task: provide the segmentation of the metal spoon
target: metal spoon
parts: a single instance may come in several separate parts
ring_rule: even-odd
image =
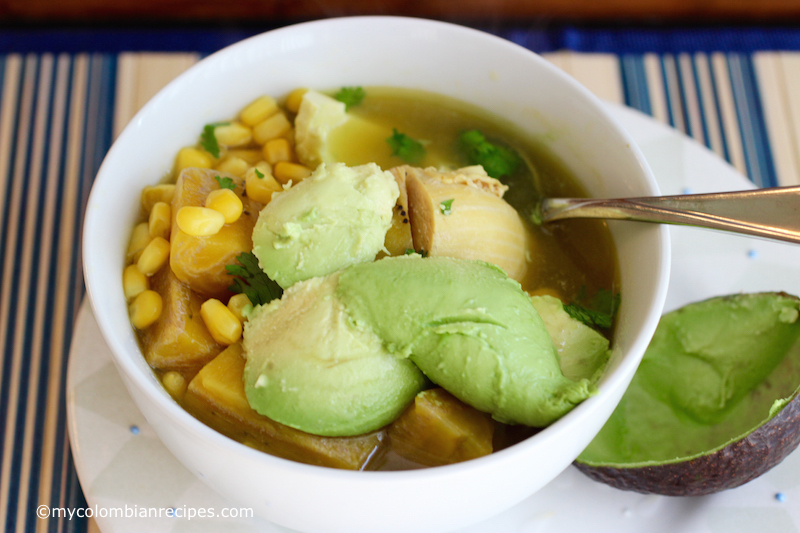
[[[800,244],[800,185],[734,192],[617,199],[572,199],[556,198],[543,200],[534,221],[543,223],[570,218],[601,218],[696,226],[724,230]]]

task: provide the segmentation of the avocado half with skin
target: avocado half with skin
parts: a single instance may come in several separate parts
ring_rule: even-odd
[[[759,476],[783,460],[800,442],[800,299],[783,293],[757,293],[720,297],[688,305],[663,316],[639,368],[623,398],[605,426],[574,463],[589,477],[623,490],[679,496],[704,495],[739,486]]]

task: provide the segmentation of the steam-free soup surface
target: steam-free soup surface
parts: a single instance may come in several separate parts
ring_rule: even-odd
[[[239,253],[253,248],[250,236],[258,211],[273,193],[249,188],[253,184],[263,188],[267,180],[255,179],[272,170],[278,179],[278,165],[260,166],[269,150],[254,134],[253,139],[234,147],[222,146],[218,155],[211,156],[203,142],[178,155],[179,166],[189,167],[178,184],[174,199],[163,199],[172,209],[172,235],[164,235],[172,249],[168,264],[150,274],[148,286],[165,300],[161,318],[152,325],[137,328],[145,356],[173,397],[194,416],[232,438],[263,451],[302,462],[342,468],[403,469],[463,460],[510,446],[538,431],[530,427],[502,425],[438,388],[419,394],[413,406],[388,428],[356,437],[331,438],[315,436],[278,424],[256,413],[248,403],[241,378],[245,362],[240,344],[221,341],[203,325],[202,307],[209,298],[229,299],[225,266]],[[527,271],[520,283],[528,293],[555,295],[564,302],[585,301],[600,290],[618,293],[616,253],[606,225],[597,221],[568,221],[539,227],[528,220],[539,197],[585,196],[585,192],[563,164],[549,153],[546,143],[526,136],[521,130],[473,106],[439,95],[408,89],[368,87],[362,103],[347,110],[352,119],[330,136],[328,150],[337,160],[351,166],[374,162],[386,170],[409,163],[394,154],[386,139],[400,133],[421,142],[425,155],[414,166],[456,169],[473,164],[459,147],[458,138],[465,130],[479,130],[489,141],[516,151],[522,162],[513,173],[500,179],[509,188],[503,197],[520,214],[530,241]],[[175,230],[176,211],[183,206],[202,205],[208,195],[224,185],[217,172],[231,177],[233,189],[245,205],[242,216],[217,234],[197,240]],[[279,112],[289,127],[277,125],[275,139],[292,144],[294,110],[289,102]],[[143,252],[133,244],[150,242],[141,233],[144,221],[133,231],[126,272],[133,271]],[[298,165],[278,180],[275,193],[314,170]],[[160,194],[153,190],[143,193],[144,214],[154,211]],[[445,457],[416,452],[442,444],[456,446]],[[440,424],[430,431],[421,429],[432,420],[458,421],[457,427]],[[237,244],[223,261],[217,252],[233,242]],[[214,247],[200,246],[204,239]],[[612,327],[602,332],[610,337]]]
[[[521,155],[524,162],[513,175],[500,178],[509,188],[504,197],[527,221],[538,199],[546,197],[586,197],[586,192],[562,162],[548,151],[546,141],[532,138],[513,125],[487,113],[479,108],[441,95],[408,89],[374,87],[366,89],[366,96],[361,104],[347,111],[364,120],[347,122],[331,139],[331,153],[348,166],[374,162],[386,170],[404,162],[393,153],[386,139],[395,130],[421,142],[427,151],[419,166],[448,166],[455,169],[468,163],[458,148],[458,137],[465,130],[479,130],[489,139],[512,148]],[[583,294],[593,295],[601,288],[617,293],[616,252],[605,222],[590,220],[573,220],[548,224],[545,228],[528,224],[535,241],[530,255],[531,265],[522,287],[530,292],[554,288],[565,302],[575,301]]]

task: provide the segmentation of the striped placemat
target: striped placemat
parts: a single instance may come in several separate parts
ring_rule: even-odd
[[[7,531],[83,531],[94,526],[81,518],[40,520],[35,512],[38,504],[75,509],[85,505],[72,462],[67,435],[65,409],[66,362],[74,320],[84,292],[79,254],[81,221],[92,179],[113,139],[135,113],[164,84],[198,60],[201,53],[86,53],[69,51],[53,54],[33,46],[34,52],[0,54],[0,294],[0,344],[3,350],[0,368],[0,526]],[[759,186],[800,184],[800,93],[793,90],[800,81],[800,53],[779,51],[715,52],[707,44],[686,52],[646,52],[638,40],[631,53],[582,53],[571,51],[549,51],[544,55],[604,99],[630,105],[682,131],[718,154]],[[501,34],[538,51],[525,31]],[[0,50],[9,39],[0,32]],[[574,49],[586,48],[584,41],[578,42]]]

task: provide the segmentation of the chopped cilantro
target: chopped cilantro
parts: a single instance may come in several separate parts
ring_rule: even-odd
[[[254,172],[258,179],[262,179],[266,176],[257,168],[254,168]]]
[[[445,215],[450,215],[452,211],[452,205],[454,201],[454,199],[448,199],[448,200],[441,201],[439,206],[442,214]]]
[[[413,249],[406,249],[405,251],[405,255],[411,255],[415,253],[415,250]]]
[[[399,132],[393,127],[393,135],[386,139],[387,142],[392,149],[392,154],[399,157],[408,163],[415,164],[420,163],[426,154],[426,150],[421,143],[405,134]]]
[[[359,86],[357,87],[343,87],[335,94],[334,98],[339,101],[345,104],[347,111],[351,107],[359,105],[363,100],[366,95],[365,90]]]
[[[216,127],[230,124],[227,122],[222,122],[218,123],[214,123],[205,125],[200,138],[201,147],[209,153],[215,158],[219,158],[220,154],[220,148],[214,132]]]
[[[217,181],[221,189],[225,189],[236,190],[236,184],[232,178],[226,177],[222,178],[218,175],[213,178]]]
[[[482,132],[478,130],[469,130],[461,133],[458,138],[459,149],[464,153],[470,165],[482,165],[488,174],[496,179],[513,174],[521,161],[520,157],[513,149],[495,144],[488,141]]]
[[[610,291],[601,288],[585,306],[575,302],[563,306],[564,310],[573,318],[580,321],[589,326],[603,329],[607,329],[611,328],[614,317],[620,305],[620,293],[614,294]],[[585,300],[585,287],[582,289],[578,299]]]
[[[237,256],[238,265],[226,265],[226,271],[234,277],[234,283],[228,288],[232,292],[245,294],[253,305],[263,305],[281,296],[283,291],[279,285],[268,277],[260,268],[256,257],[251,252],[244,252]]]
[[[536,226],[540,226],[544,223],[542,207],[540,202],[537,202],[529,216],[530,221]]]

